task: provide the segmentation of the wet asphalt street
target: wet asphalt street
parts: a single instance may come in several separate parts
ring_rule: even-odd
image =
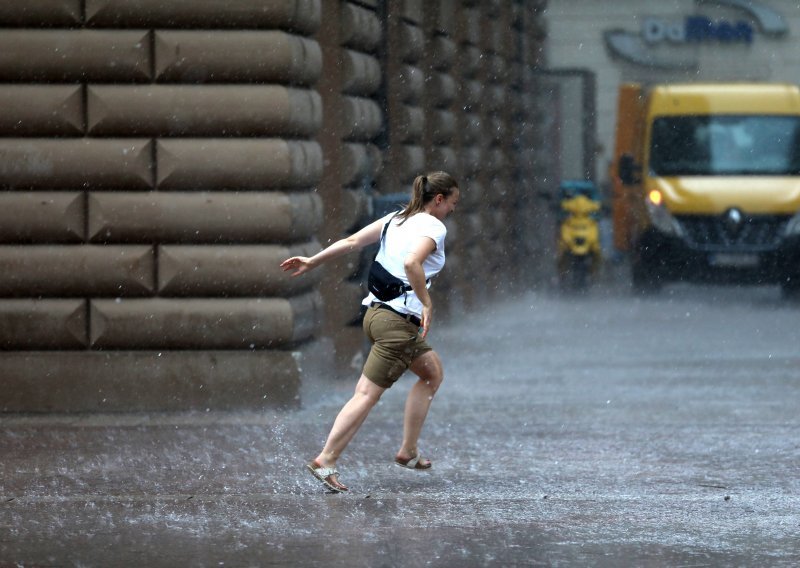
[[[391,464],[400,439],[402,408],[410,376],[386,394],[340,462],[341,479],[354,490],[349,495],[329,495],[302,467],[320,448],[336,411],[350,395],[356,377],[334,382],[318,379],[304,384],[301,410],[260,414],[192,414],[0,418],[0,566],[795,566],[800,564],[800,411],[800,306],[783,303],[777,288],[706,288],[678,285],[653,298],[635,298],[624,288],[597,288],[586,297],[564,298],[549,292],[532,293],[455,318],[433,330],[430,339],[445,360],[446,380],[434,403],[420,444],[435,466],[427,472],[406,471]]]

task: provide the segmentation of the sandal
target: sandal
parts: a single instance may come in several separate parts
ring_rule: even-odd
[[[321,466],[315,459],[306,465],[306,467],[314,477],[321,481],[326,488],[333,492],[339,493],[349,491],[349,489],[338,481],[339,472],[334,468]]]
[[[418,454],[418,455],[414,457],[407,460],[403,460],[402,458],[398,457],[395,458],[395,463],[400,466],[405,468],[412,469],[422,470],[431,468],[432,464],[430,461]],[[427,463],[422,463],[423,459],[427,461]]]

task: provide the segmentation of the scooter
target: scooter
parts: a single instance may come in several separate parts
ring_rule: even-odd
[[[597,189],[593,182],[586,181],[565,181],[559,187],[560,207],[560,219],[557,252],[557,266],[559,285],[562,291],[578,292],[587,290],[599,273],[602,260],[598,222],[598,217],[601,206]]]

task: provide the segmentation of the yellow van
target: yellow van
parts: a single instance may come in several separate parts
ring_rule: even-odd
[[[710,84],[660,85],[649,89],[629,84],[620,88],[615,157],[613,216],[616,247],[631,252],[632,284],[639,291],[654,292],[667,282],[681,280],[706,280],[743,283],[779,283],[787,295],[800,296],[800,89],[792,85],[764,84]]]

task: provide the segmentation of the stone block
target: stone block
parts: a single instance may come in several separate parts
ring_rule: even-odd
[[[27,0],[23,2],[6,2],[0,3],[0,27],[74,27],[81,24],[81,0]]]
[[[417,24],[421,24],[424,18],[423,5],[423,0],[400,0],[400,14],[404,19]]]
[[[215,85],[193,85],[171,86],[159,85],[137,86],[88,86],[88,131],[91,136],[216,136],[249,137],[261,136],[310,137],[318,131],[322,122],[322,105],[320,97],[315,91],[290,88],[278,85],[245,86]]]
[[[425,73],[418,67],[410,65],[402,65],[397,80],[392,81],[392,88],[396,90],[399,100],[408,104],[415,104],[421,100],[425,86]]]
[[[160,297],[179,296],[219,297],[254,296],[292,296],[311,291],[321,280],[321,271],[317,270],[300,277],[293,277],[278,267],[282,261],[292,256],[311,256],[321,250],[319,243],[315,241],[291,247],[272,245],[199,246],[166,245],[158,247],[158,293]]]
[[[460,122],[461,128],[459,133],[463,144],[470,145],[476,144],[482,141],[483,131],[483,124],[479,115],[472,113],[467,114],[462,114]]]
[[[316,332],[322,313],[321,301],[316,293],[289,298],[195,298],[187,299],[165,298],[109,300],[96,299],[90,300],[90,343],[94,349],[208,349],[272,349],[284,347],[309,338]]]
[[[434,170],[442,170],[450,172],[460,172],[461,169],[458,155],[452,147],[446,146],[431,146],[430,156],[428,160],[428,168]]]
[[[376,57],[348,49],[341,49],[342,80],[342,93],[358,96],[369,96],[375,94],[381,86],[382,76],[380,62]]]
[[[455,35],[458,9],[460,8],[461,0],[440,0],[435,3],[430,3],[429,9],[432,13],[426,19],[430,21],[435,31],[449,35]]]
[[[211,244],[238,243],[295,243],[309,241],[321,225],[323,212],[321,198],[315,193],[247,192],[138,192],[102,193],[90,193],[88,200],[88,238],[93,242],[123,243],[142,242]]]
[[[83,349],[88,344],[86,299],[0,299],[0,347],[3,351],[14,350],[49,349]],[[0,393],[9,388],[5,383],[5,376],[0,371]],[[8,354],[4,352],[0,357],[0,366],[6,359]]]
[[[483,166],[484,154],[481,150],[481,148],[476,146],[471,146],[469,147],[463,147],[461,151],[461,163],[464,175],[470,177],[478,174],[481,170]]]
[[[149,82],[151,78],[151,68],[149,31],[144,30],[112,30],[60,29],[49,30],[33,29],[15,30],[6,28],[0,36],[0,81],[55,82]]]
[[[488,81],[494,83],[504,83],[508,80],[507,75],[509,71],[509,68],[505,58],[500,55],[495,54],[488,56],[487,75]]]
[[[342,185],[345,187],[355,185],[362,181],[370,178],[375,166],[371,163],[374,156],[369,150],[367,144],[349,143],[341,144],[340,150],[341,154],[339,167],[341,176]]]
[[[484,88],[482,82],[475,80],[465,80],[461,86],[461,94],[463,102],[468,109],[475,109],[480,106],[484,92]]]
[[[155,78],[161,82],[205,83],[250,82],[290,84],[300,86],[309,86],[316,83],[322,72],[322,53],[319,44],[314,40],[280,31],[221,31],[184,31],[156,30],[155,35]]]
[[[333,369],[329,369],[328,373],[335,376],[338,375],[346,378],[346,380],[355,380],[362,372],[366,357],[369,351],[369,344],[364,334],[361,325],[344,327],[337,332],[333,338],[333,342],[336,355],[336,365],[335,374]]]
[[[463,45],[459,51],[459,70],[462,76],[469,79],[474,78],[477,76],[481,69],[483,58],[483,53],[481,49],[473,45]]]
[[[452,39],[442,36],[437,36],[431,40],[431,63],[434,69],[440,71],[450,71],[456,62],[457,52],[457,45]]]
[[[399,178],[400,183],[412,183],[415,177],[425,170],[426,163],[424,150],[420,145],[402,144],[397,148],[397,168],[396,172]]]
[[[397,58],[404,63],[414,64],[420,61],[424,52],[425,46],[425,38],[422,30],[419,26],[403,22],[398,23],[397,40],[391,47],[398,51]]]
[[[0,193],[0,243],[77,243],[83,241],[86,227],[85,196],[84,192],[30,192],[6,191]]]
[[[488,119],[489,133],[489,137],[491,142],[498,145],[504,143],[508,138],[508,129],[506,124],[502,117],[494,115]]]
[[[457,94],[457,85],[454,79],[451,75],[443,73],[435,73],[430,78],[428,90],[432,104],[437,107],[442,108],[451,105],[456,98]]]
[[[3,111],[0,115],[0,135],[7,136],[81,136],[84,132],[84,116],[83,87],[76,85],[6,85],[0,85],[0,107]]]
[[[2,245],[0,249],[0,297],[40,297],[103,296],[110,297],[151,295],[155,288],[155,264],[152,246],[126,246],[122,245],[106,246],[80,245]]]
[[[215,29],[238,28],[277,28],[312,35],[319,28],[321,17],[321,0],[285,0],[268,2],[217,0],[171,0],[167,2],[160,0],[86,0],[86,24],[91,27],[114,28],[118,27],[127,28],[137,27],[146,28],[208,28]]]
[[[297,351],[276,350],[216,351],[156,351],[25,351],[6,352],[0,359],[0,412],[10,413],[149,412],[200,410],[261,410],[278,407],[294,407],[299,404],[300,368],[301,357]]]
[[[325,323],[333,329],[340,329],[352,324],[358,319],[361,308],[361,301],[366,297],[367,293],[365,289],[359,281],[345,280],[335,284],[335,295],[338,301],[329,307],[327,314],[330,320]]]
[[[352,4],[344,1],[341,6],[340,26],[339,30],[341,45],[350,48],[370,53],[375,52],[379,46],[383,36],[383,29],[380,21],[375,11]]]
[[[354,97],[343,97],[341,110],[342,114],[342,129],[343,139],[348,141],[363,142],[373,140],[381,131],[383,127],[383,114],[379,105],[374,101],[370,99]]]
[[[479,45],[481,41],[482,21],[480,9],[475,8],[464,8],[458,12],[461,18],[463,34],[462,41],[474,45]]]
[[[158,188],[162,190],[251,189],[286,188],[308,188],[318,183],[322,177],[323,161],[322,152],[318,142],[275,139],[211,139],[162,139],[157,142],[157,154]]]
[[[424,131],[425,123],[425,114],[422,108],[416,106],[402,105],[399,109],[395,116],[395,121],[393,125],[393,130],[395,133],[394,142],[409,143],[421,142]]]
[[[457,122],[455,114],[449,111],[436,110],[430,113],[429,117],[428,130],[429,136],[433,144],[440,145],[445,145],[449,143],[454,139],[457,129]]]
[[[93,189],[101,188],[134,189],[147,189],[152,187],[153,175],[152,144],[149,140],[135,139],[47,139],[25,138],[0,138],[0,187],[7,189]]]

